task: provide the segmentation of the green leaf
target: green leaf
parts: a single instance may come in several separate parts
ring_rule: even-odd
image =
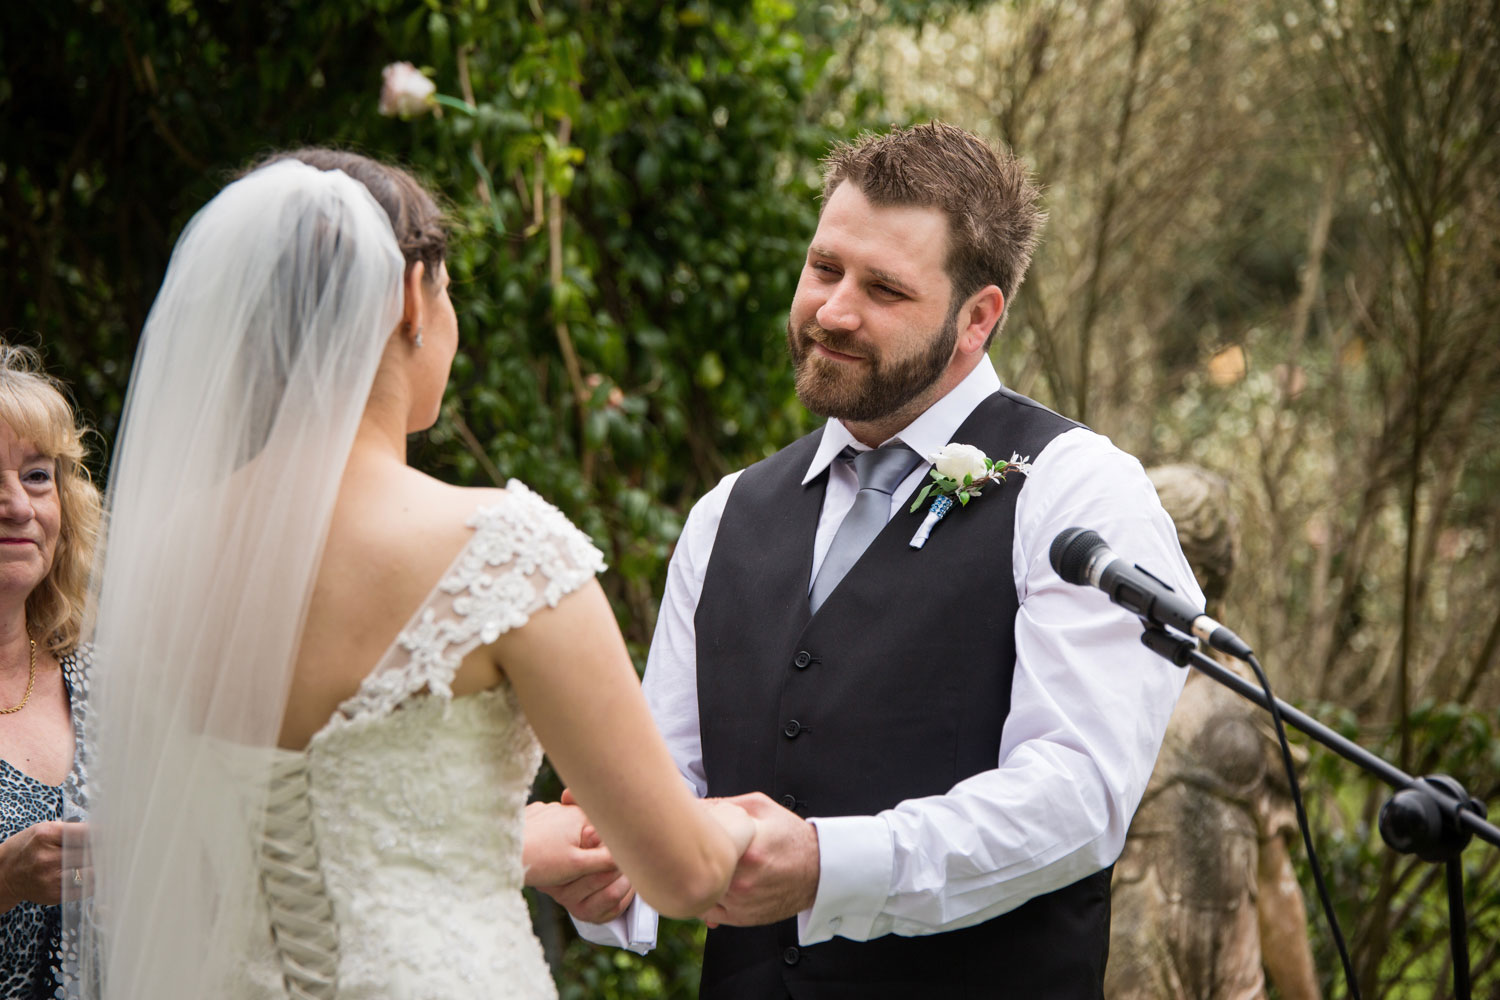
[[[432,96],[432,100],[438,104],[464,113],[470,116],[477,115],[477,108],[460,99],[439,93]]]
[[[910,512],[916,512],[924,501],[928,496],[933,487],[933,484],[926,484],[919,492],[909,509]]]
[[[967,506],[970,498],[969,494],[966,492],[961,492],[957,494],[961,506]]]

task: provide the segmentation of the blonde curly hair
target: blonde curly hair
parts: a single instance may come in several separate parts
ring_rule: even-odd
[[[34,638],[56,657],[73,651],[80,642],[94,552],[101,529],[103,503],[84,463],[86,429],[79,424],[59,382],[44,372],[38,352],[0,341],[0,419],[18,436],[55,461],[61,520],[59,535],[50,571],[26,599],[27,624]]]

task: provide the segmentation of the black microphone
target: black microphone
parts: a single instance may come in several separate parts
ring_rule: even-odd
[[[1058,533],[1050,548],[1050,564],[1064,581],[1077,585],[1093,586],[1105,592],[1113,602],[1157,625],[1168,626],[1204,640],[1212,647],[1244,661],[1252,655],[1251,648],[1233,632],[1182,597],[1171,586],[1140,567],[1131,564],[1111,550],[1099,534],[1091,530],[1073,527]]]

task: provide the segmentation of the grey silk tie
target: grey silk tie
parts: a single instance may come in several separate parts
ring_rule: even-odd
[[[895,489],[923,460],[916,452],[900,442],[893,442],[879,448],[853,454],[853,465],[860,484],[854,502],[837,531],[813,584],[809,597],[811,610],[814,614],[889,520],[891,496]],[[853,451],[847,447],[840,457],[846,458]]]

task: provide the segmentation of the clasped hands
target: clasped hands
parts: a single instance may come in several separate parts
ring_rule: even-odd
[[[712,927],[720,925],[747,926],[778,922],[813,906],[820,872],[816,829],[810,823],[758,792],[723,799],[743,809],[755,821],[755,832],[719,902],[701,917]],[[546,893],[578,920],[590,923],[606,923],[623,913],[635,896],[628,878],[617,869],[609,850],[566,790],[558,803],[533,802],[526,807],[523,858],[526,884]]]

